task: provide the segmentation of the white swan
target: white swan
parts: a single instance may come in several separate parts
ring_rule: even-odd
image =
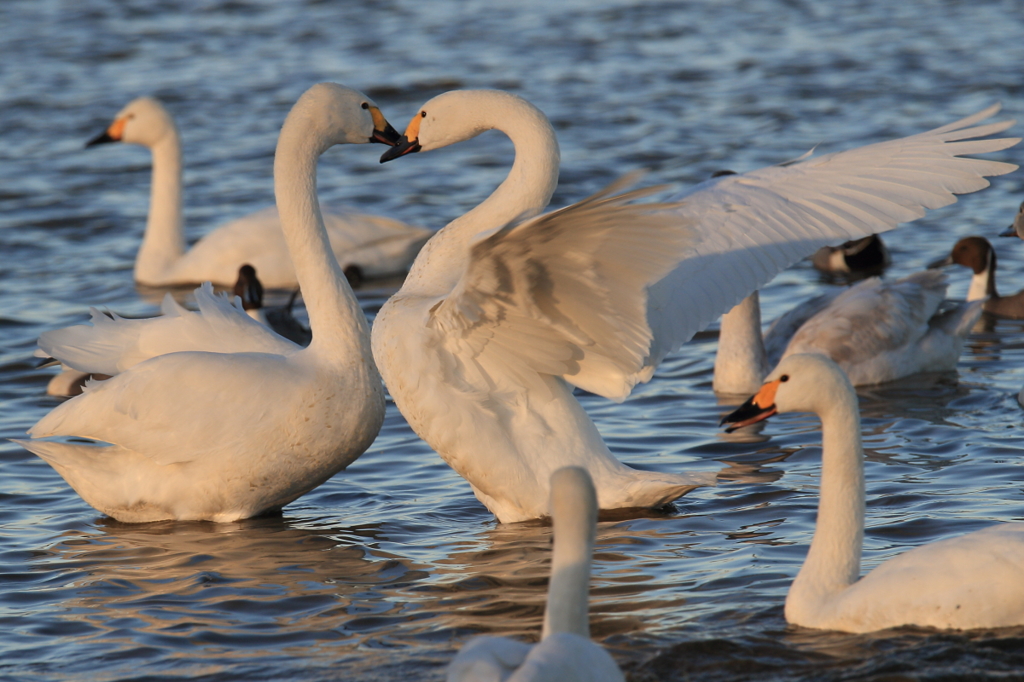
[[[137,255],[134,271],[135,280],[145,285],[162,286],[193,284],[209,281],[221,286],[231,286],[241,265],[248,262],[256,268],[265,286],[272,288],[293,288],[297,283],[295,268],[289,255],[276,206],[271,207],[222,225],[206,235],[186,251],[183,230],[182,199],[182,155],[178,129],[169,113],[157,99],[141,96],[131,102],[117,114],[113,122],[105,131],[89,142],[87,146],[110,142],[128,142],[148,147],[152,154],[152,180],[150,208],[143,240]],[[431,232],[387,218],[349,211],[323,214],[331,246],[342,267],[356,284],[361,278],[403,274]]]
[[[867,632],[905,625],[953,629],[969,629],[1024,625],[1024,523],[1008,523],[912,549],[883,563],[859,580],[865,511],[863,456],[857,396],[841,369],[830,360],[814,353],[786,357],[766,380],[759,392],[724,420],[732,428],[760,421],[778,412],[815,412],[822,421],[822,474],[816,528],[807,557],[788,594],[785,605],[786,621],[806,627],[854,632]]]
[[[890,282],[873,277],[848,288],[812,299],[781,317],[769,329],[762,342],[758,294],[752,294],[722,317],[712,387],[719,393],[750,393],[759,386],[763,378],[779,359],[798,353],[818,352],[835,360],[855,385],[877,384],[926,371],[954,370],[967,336],[982,312],[982,302],[962,304],[941,310],[947,287],[946,277],[938,270],[927,270]]]
[[[173,352],[196,350],[215,352],[293,352],[291,346],[248,325],[233,324],[235,317],[231,304],[245,311],[251,318],[292,342],[305,346],[311,342],[311,333],[296,320],[291,312],[297,290],[286,307],[267,309],[262,306],[263,289],[252,265],[245,264],[239,270],[239,277],[234,288],[235,302],[214,295],[211,283],[205,283],[193,293],[201,312],[192,312],[178,304],[169,292],[165,294],[160,315],[147,318],[124,318],[91,307],[91,325],[80,325],[43,332],[35,356],[51,360],[57,355],[78,367],[102,367],[110,373],[77,369],[62,362],[62,370],[47,383],[47,395],[70,398],[82,393],[89,379],[104,380],[149,358]]]
[[[332,145],[364,143],[383,136],[387,125],[376,106],[361,93],[333,84],[314,85],[296,103],[282,127],[274,163],[275,189],[289,250],[296,264],[314,338],[305,350],[268,330],[219,296],[198,297],[200,313],[189,313],[192,324],[174,328],[196,332],[198,350],[160,354],[136,363],[133,352],[153,352],[142,341],[162,342],[161,334],[133,334],[135,329],[153,330],[158,323],[177,324],[174,319],[120,320],[94,315],[94,322],[106,329],[81,348],[43,348],[60,360],[79,369],[117,375],[56,408],[29,430],[33,440],[18,442],[50,463],[91,506],[121,521],[136,522],[165,519],[231,521],[279,508],[322,483],[357,458],[376,437],[384,416],[383,388],[371,354],[367,321],[329,247],[316,196],[316,159]],[[110,445],[38,440],[48,436],[75,436]],[[182,351],[188,340],[162,340],[174,351]],[[202,346],[219,339],[217,349]]]
[[[649,380],[657,364],[674,349],[780,271],[824,245],[882,231],[923,214],[923,209],[953,203],[956,193],[974,192],[988,185],[983,176],[1010,172],[1014,165],[958,156],[1012,147],[1016,139],[971,139],[1005,130],[1012,121],[969,127],[996,112],[996,107],[930,132],[779,167],[714,178],[696,187],[669,215],[601,196],[529,221],[547,205],[557,181],[559,154],[553,130],[542,113],[520,97],[498,91],[458,91],[437,96],[417,111],[401,142],[381,160],[416,151],[438,149],[495,128],[511,137],[517,155],[508,177],[487,200],[437,233],[418,255],[401,290],[382,307],[372,331],[374,354],[393,399],[414,430],[470,483],[477,497],[503,522],[520,521],[545,515],[550,473],[564,466],[582,466],[593,477],[601,509],[663,505],[711,477],[634,470],[617,461],[572,393],[572,385],[619,401],[626,398],[636,383]]]
[[[553,472],[550,483],[550,511],[553,527],[553,543],[550,580],[541,641],[533,646],[506,638],[482,636],[470,640],[448,666],[447,682],[489,682],[503,680],[510,682],[539,682],[546,680],[565,682],[624,682],[622,673],[610,655],[590,639],[589,618],[589,585],[597,516],[596,492],[586,469],[567,467]]]

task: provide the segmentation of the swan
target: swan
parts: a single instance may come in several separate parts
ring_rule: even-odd
[[[558,180],[559,150],[551,124],[536,107],[509,92],[451,91],[433,98],[416,112],[401,142],[382,157],[382,161],[450,145],[494,128],[508,135],[515,147],[515,159],[507,179],[481,204],[436,233],[417,256],[402,288],[383,305],[371,331],[374,355],[392,397],[414,431],[470,484],[477,498],[503,523],[545,516],[550,472],[565,466],[582,466],[592,475],[601,509],[661,506],[713,476],[637,471],[618,462],[571,391],[574,386],[621,402],[637,383],[649,380],[662,358],[780,271],[824,246],[888,229],[988,185],[983,176],[1010,172],[1015,165],[960,156],[1008,148],[1020,140],[984,138],[1012,126],[1012,120],[971,127],[999,111],[997,106],[927,133],[786,165],[709,179],[668,208],[625,203],[632,195],[603,194],[541,217]]]
[[[275,190],[286,240],[297,268],[314,338],[305,349],[273,333],[204,285],[198,297],[199,313],[188,313],[191,326],[165,316],[154,320],[117,320],[94,314],[94,341],[77,348],[52,348],[41,338],[42,348],[73,368],[116,375],[55,408],[28,431],[32,439],[16,441],[51,464],[92,507],[121,521],[140,522],[169,519],[232,521],[276,510],[322,483],[356,459],[375,439],[384,418],[383,387],[372,358],[367,320],[330,249],[316,197],[316,159],[332,145],[394,139],[395,134],[374,103],[362,94],[335,84],[321,83],[306,91],[288,114],[281,131],[274,162]],[[161,334],[135,332],[154,329],[159,323],[178,324],[183,333],[194,332],[197,350],[187,350],[189,340],[165,340],[170,352],[136,362],[132,353],[151,350],[141,342],[161,343]],[[51,436],[74,437],[98,443],[40,440]],[[218,340],[216,349],[202,346]]]
[[[294,288],[297,283],[296,271],[288,252],[277,208],[271,207],[229,222],[208,233],[186,251],[184,242],[182,208],[182,155],[178,129],[171,115],[159,101],[151,97],[139,97],[125,106],[106,130],[88,142],[87,147],[105,143],[120,142],[139,144],[151,150],[153,163],[150,208],[143,240],[136,258],[134,277],[140,284],[155,286],[198,284],[205,281],[227,287],[233,286],[239,265],[251,263],[260,274],[264,285],[270,288]],[[332,250],[355,286],[362,278],[403,274],[417,252],[430,235],[430,231],[383,217],[349,211],[323,215]]]
[[[1000,236],[1008,237],[1017,236],[1024,240],[1024,202],[1022,202],[1015,217],[1014,221],[1004,232],[1000,233]]]
[[[519,682],[554,680],[561,682],[624,682],[624,676],[610,655],[590,639],[588,593],[597,517],[596,492],[587,470],[577,467],[566,467],[553,472],[550,483],[550,512],[554,536],[549,587],[541,641],[533,646],[509,638],[478,636],[469,641],[448,666],[447,682],[488,682],[500,680]]]
[[[815,412],[822,422],[822,470],[817,523],[808,554],[785,600],[785,620],[804,627],[860,633],[907,625],[948,629],[971,629],[1024,625],[1024,523],[1007,523],[915,548],[883,563],[859,580],[865,509],[863,453],[857,397],[848,379],[834,362],[818,354],[796,354],[782,360],[755,395],[722,421],[733,429],[785,412]]]
[[[758,294],[754,292],[722,317],[712,387],[719,393],[751,393],[779,359],[798,353],[818,352],[835,360],[855,385],[877,384],[926,371],[945,371],[954,369],[967,337],[982,311],[982,303],[968,303],[942,308],[947,286],[946,276],[938,270],[925,270],[889,283],[874,276],[851,287],[812,299],[779,318],[766,333],[762,342]]]
[[[231,303],[213,293],[212,284],[206,283],[193,292],[201,312],[192,312],[177,303],[168,291],[161,304],[161,315],[145,318],[127,318],[90,308],[92,325],[79,325],[45,332],[41,335],[35,355],[45,360],[43,366],[50,366],[56,354],[79,367],[104,367],[106,372],[76,369],[63,362],[61,371],[49,381],[46,393],[51,396],[70,397],[81,394],[89,379],[104,380],[142,361],[158,355],[187,350],[201,350],[213,352],[290,352],[295,349],[286,344],[275,345],[273,337],[245,325],[239,326],[228,332],[220,325],[210,321],[233,320],[232,305],[243,310],[253,319],[285,338],[302,346],[309,345],[312,335],[290,312],[298,291],[293,294],[287,306],[268,310],[262,307],[263,288],[253,266],[246,264],[241,267],[234,287],[235,301]]]
[[[967,296],[967,301],[983,301],[983,311],[1001,318],[1024,319],[1024,290],[1009,296],[1001,296],[996,289],[995,277],[997,260],[995,252],[990,242],[982,236],[970,236],[959,239],[948,256],[932,263],[929,267],[936,268],[954,264],[970,268],[973,274]]]

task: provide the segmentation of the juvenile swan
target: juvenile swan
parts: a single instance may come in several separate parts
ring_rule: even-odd
[[[817,354],[796,354],[782,360],[755,396],[723,420],[731,429],[786,412],[814,412],[822,422],[822,470],[817,524],[807,557],[786,598],[785,613],[786,621],[800,626],[860,633],[906,625],[953,629],[968,629],[1024,625],[1024,523],[999,524],[979,531],[919,547],[888,560],[859,580],[865,509],[863,454],[857,398],[847,378],[834,362]]]
[[[52,465],[91,506],[121,521],[140,522],[166,519],[232,521],[278,509],[327,480],[361,455],[377,435],[384,417],[383,388],[371,354],[367,321],[330,248],[316,196],[316,159],[334,144],[357,144],[393,138],[379,109],[364,94],[324,82],[309,89],[293,107],[282,128],[275,157],[275,190],[285,235],[306,302],[313,340],[305,349],[277,335],[210,291],[208,306],[192,314],[195,325],[207,327],[199,343],[220,341],[220,352],[181,349],[187,341],[167,339],[174,351],[133,364],[131,353],[139,348],[130,331],[122,334],[116,320],[105,323],[110,331],[81,352],[97,364],[91,367],[73,363],[56,347],[54,357],[83,371],[100,371],[103,363],[116,370],[112,379],[87,387],[85,393],[58,406],[28,431],[34,440],[17,441]],[[95,444],[38,440],[49,436],[71,436],[99,441]]]
[[[394,400],[414,430],[472,485],[475,495],[504,523],[546,515],[550,473],[565,466],[581,466],[592,475],[601,509],[660,506],[711,477],[634,470],[617,461],[572,393],[574,386],[621,402],[638,382],[649,381],[657,364],[671,351],[783,269],[825,245],[881,232],[988,185],[984,177],[1013,171],[1013,164],[958,157],[1012,147],[1017,139],[975,139],[1005,130],[1012,121],[970,127],[996,112],[996,107],[930,132],[783,166],[714,178],[698,186],[671,207],[628,204],[629,196],[599,195],[559,211],[536,217],[548,203],[558,178],[559,152],[552,126],[540,111],[519,97],[499,91],[455,91],[431,99],[414,116],[401,143],[381,159],[437,149],[497,128],[510,137],[517,153],[508,177],[484,202],[434,235],[417,257],[401,290],[382,307],[373,327],[373,353]]]
[[[151,149],[153,163],[150,208],[142,243],[137,255],[134,271],[135,280],[149,286],[167,286],[199,283],[209,281],[221,286],[231,286],[241,265],[248,263],[256,268],[264,285],[273,288],[294,288],[298,280],[286,243],[277,209],[273,207],[236,219],[215,229],[186,250],[183,231],[182,153],[178,129],[171,115],[157,99],[141,96],[125,106],[106,130],[89,142],[87,146],[116,142],[134,143]],[[403,273],[430,234],[428,230],[407,225],[395,220],[351,211],[327,213],[324,217],[331,248],[345,271],[353,280]]]
[[[489,682],[499,680],[511,682],[541,682],[545,680],[564,682],[621,682],[625,679],[611,656],[590,639],[589,618],[589,585],[597,516],[596,494],[590,477],[583,468],[568,467],[555,471],[551,478],[550,510],[554,536],[550,580],[541,641],[533,646],[506,638],[479,636],[467,643],[448,667],[447,682]]]

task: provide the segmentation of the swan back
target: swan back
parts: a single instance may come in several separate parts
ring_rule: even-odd
[[[551,477],[550,503],[554,537],[551,576],[542,634],[542,639],[556,633],[572,633],[589,639],[589,584],[597,516],[597,501],[595,489],[589,473],[581,467],[564,467],[554,472]]]

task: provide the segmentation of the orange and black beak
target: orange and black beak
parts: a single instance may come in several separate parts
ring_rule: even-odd
[[[742,427],[762,421],[776,414],[777,409],[774,403],[776,391],[781,383],[781,378],[764,384],[758,392],[739,407],[721,420],[720,425],[730,424],[725,431],[730,433]]]
[[[380,159],[380,164],[408,154],[417,152],[421,150],[421,146],[418,139],[419,135],[420,122],[422,119],[422,114],[418,113],[413,118],[407,128],[404,135],[399,139],[397,144],[383,154]]]
[[[374,130],[372,136],[368,139],[372,143],[381,143],[393,147],[399,142],[400,136],[397,132],[385,118],[377,107],[370,107],[369,110],[373,119],[374,125]]]
[[[117,142],[121,141],[123,134],[124,128],[127,122],[127,117],[115,120],[105,131],[88,141],[85,146],[86,148],[100,144]]]

